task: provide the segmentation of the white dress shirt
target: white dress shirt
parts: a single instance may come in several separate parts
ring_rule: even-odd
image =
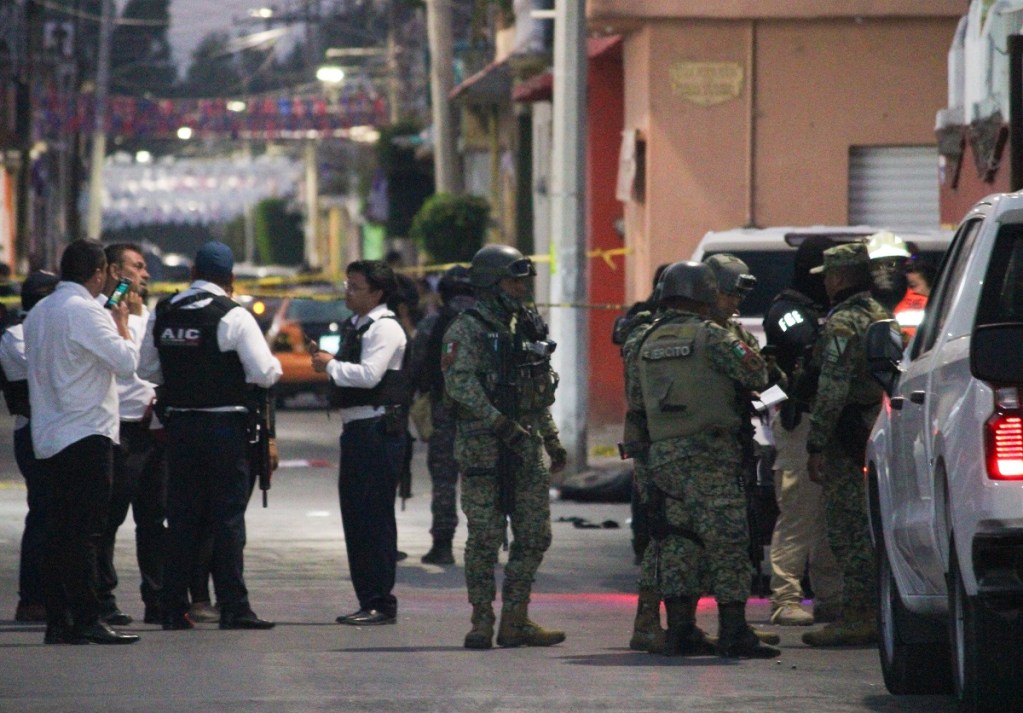
[[[266,388],[273,386],[282,375],[282,368],[278,359],[274,357],[253,315],[243,308],[238,307],[227,312],[217,326],[218,346],[222,352],[236,351],[240,359],[247,383]],[[158,353],[153,338],[155,311],[149,318],[141,350],[139,376],[158,384],[164,383]],[[226,292],[219,286],[204,280],[196,280],[187,289],[171,298],[173,303],[201,291],[209,292],[213,296],[226,296]],[[210,300],[199,300],[181,309],[199,309],[208,305]],[[221,409],[202,409],[207,410],[225,410]]]
[[[0,365],[7,380],[11,382],[27,380],[27,362],[25,355],[23,325],[19,323],[7,329],[0,338]],[[29,419],[21,415],[16,415],[14,429],[18,430],[29,424]]]
[[[126,378],[117,377],[116,381],[119,401],[120,421],[137,422],[141,421],[155,394],[155,389],[152,383],[141,378],[134,372],[130,377]],[[142,304],[142,313],[138,315],[130,314],[128,318],[128,328],[134,343],[140,351],[149,317],[149,311],[146,306]],[[96,298],[101,307],[108,299],[106,295],[101,294]]]
[[[76,442],[93,435],[103,435],[119,443],[119,413],[115,376],[129,378],[137,369],[139,352],[136,344],[120,336],[110,312],[104,309],[82,284],[60,281],[54,292],[35,305],[24,322],[24,332],[32,422],[32,440],[36,456],[41,459],[49,458]]]
[[[382,304],[374,308],[365,316],[354,315],[351,320],[357,328],[372,320],[373,324],[362,335],[360,362],[344,362],[334,359],[326,365],[327,374],[337,386],[370,389],[378,385],[387,370],[397,370],[401,369],[406,343],[405,332],[397,320],[385,317],[395,314]],[[364,405],[340,409],[342,423],[379,416],[384,413],[384,408]]]

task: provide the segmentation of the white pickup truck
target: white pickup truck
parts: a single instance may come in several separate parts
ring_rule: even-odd
[[[866,338],[873,374],[885,384],[887,395],[868,444],[865,469],[871,530],[878,559],[880,654],[885,683],[893,694],[954,691],[962,712],[1023,711],[1023,193],[990,195],[965,215],[941,266],[919,331],[904,351],[891,323],[873,324]]]

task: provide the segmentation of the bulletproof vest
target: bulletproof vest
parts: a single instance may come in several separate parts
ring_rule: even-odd
[[[376,386],[370,389],[351,387],[339,387],[331,381],[330,392],[330,404],[338,408],[347,408],[366,405],[377,407],[410,404],[412,390],[407,367],[410,350],[406,345],[401,370],[386,370],[382,379]],[[352,321],[346,321],[341,332],[341,345],[335,357],[339,361],[351,363],[359,363],[361,359],[362,337],[375,321],[371,319],[357,328]],[[394,315],[386,315],[382,318],[397,320]]]
[[[797,363],[815,344],[819,331],[819,322],[820,314],[811,300],[803,294],[791,289],[786,289],[774,298],[763,321],[767,345],[774,347],[778,365],[791,378]]]
[[[153,332],[154,343],[158,351],[165,388],[164,402],[166,406],[180,408],[209,408],[227,406],[245,406],[248,389],[241,361],[236,351],[221,352],[217,338],[218,326],[223,317],[238,305],[225,296],[219,296],[201,292],[172,303],[168,297],[158,302]],[[200,308],[184,309],[189,305],[209,298],[210,303]]]
[[[432,328],[427,341],[422,369],[423,377],[422,387],[430,393],[433,398],[437,399],[443,396],[444,386],[444,379],[441,367],[441,359],[445,332],[459,312],[445,305],[441,310]]]
[[[531,413],[539,413],[553,404],[559,379],[551,366],[550,357],[557,344],[547,338],[547,328],[539,314],[531,310],[521,310],[518,314],[513,332],[504,324],[495,323],[473,307],[465,312],[482,323],[489,329],[485,334],[485,346],[490,353],[494,368],[482,375],[484,387],[492,403],[506,416],[515,417]],[[506,394],[514,390],[514,409],[505,406]],[[516,413],[505,413],[512,410]]]
[[[726,375],[713,368],[707,354],[708,329],[702,321],[691,320],[654,324],[639,346],[639,368],[648,430],[651,442],[694,435],[709,429],[720,429],[735,432],[741,424],[735,385]]]
[[[0,385],[8,410],[11,415],[18,415],[26,417],[30,417],[30,412],[28,388],[28,380],[9,381],[3,371],[2,366],[0,366]]]

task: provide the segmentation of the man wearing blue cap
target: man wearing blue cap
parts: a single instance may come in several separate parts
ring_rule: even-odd
[[[254,482],[250,469],[247,428],[253,388],[269,389],[283,374],[280,363],[272,354],[253,316],[229,298],[233,283],[233,254],[226,244],[210,240],[197,251],[192,273],[193,281],[187,290],[160,301],[150,320],[140,359],[139,375],[163,386],[159,396],[164,408],[167,436],[168,484],[167,503],[168,543],[163,602],[163,629],[171,630],[194,628],[187,614],[189,606],[187,592],[201,535],[211,526],[214,536],[212,572],[221,608],[220,629],[270,629],[274,624],[257,616],[251,608],[243,575],[244,515]],[[276,445],[270,447],[275,461]]]

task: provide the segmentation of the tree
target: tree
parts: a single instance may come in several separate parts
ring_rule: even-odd
[[[230,36],[224,32],[211,32],[202,38],[193,53],[185,83],[185,93],[190,96],[203,97],[230,96],[242,93],[242,76],[235,59],[229,48]]]
[[[122,21],[114,28],[111,52],[111,92],[115,94],[125,94],[137,96],[169,96],[173,91],[177,76],[177,69],[172,58],[172,52],[167,35],[169,24],[169,0],[128,0],[121,17]]]
[[[490,207],[488,202],[481,197],[465,194],[438,193],[427,199],[413,219],[409,237],[421,248],[425,250],[435,263],[467,262],[482,247],[490,221]]]

